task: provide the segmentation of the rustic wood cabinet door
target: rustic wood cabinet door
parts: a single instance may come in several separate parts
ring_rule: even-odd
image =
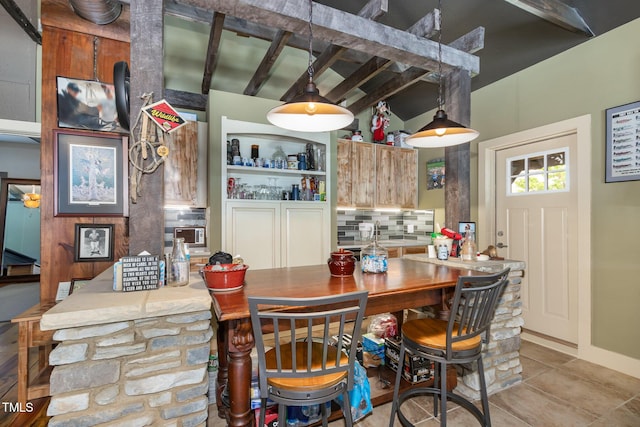
[[[165,162],[164,182],[165,180],[164,196],[166,204],[190,205],[197,206],[198,152],[198,122],[189,122],[178,129],[168,138],[168,142],[170,153]]]
[[[348,207],[353,206],[352,195],[352,178],[351,155],[352,144],[350,140],[345,140],[339,139],[337,142],[337,206]]]
[[[375,160],[375,144],[364,142],[357,142],[339,139],[337,145],[337,206],[346,207],[369,208],[373,208],[375,200],[375,183],[376,179]]]
[[[361,142],[351,142],[352,146],[351,157],[351,178],[352,182],[351,189],[352,195],[351,197],[353,206],[359,208],[373,208],[375,203],[375,194],[377,177],[375,163],[376,159],[375,154],[375,145],[371,143]]]
[[[388,146],[379,146],[376,146],[376,196],[375,207],[381,207],[413,209],[417,207],[417,152],[412,149],[405,149]]]
[[[395,149],[395,154],[397,161],[399,172],[396,176],[399,181],[397,188],[397,203],[401,208],[410,209],[416,209],[418,205],[417,158],[417,150],[401,148],[403,149]]]
[[[400,181],[399,172],[399,165],[395,154],[396,148],[385,146],[377,146],[375,151],[376,153],[376,178],[377,176],[375,195],[375,206],[392,208],[399,207],[397,203],[398,198],[397,189]]]

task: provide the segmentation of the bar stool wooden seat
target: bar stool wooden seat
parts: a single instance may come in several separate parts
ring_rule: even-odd
[[[396,415],[403,426],[412,425],[402,413],[401,406],[404,401],[417,395],[432,394],[434,398],[434,416],[440,415],[440,426],[446,426],[446,400],[453,401],[472,413],[483,426],[491,426],[488,400],[481,352],[483,339],[488,340],[488,331],[498,302],[508,282],[509,268],[496,274],[480,276],[460,276],[457,282],[451,307],[451,317],[447,320],[428,318],[412,320],[404,323],[402,327],[402,339],[398,360],[404,360],[406,351],[433,360],[435,366],[433,387],[414,387],[399,395],[401,368],[397,372],[389,427],[393,426]],[[470,364],[476,360],[479,378],[482,412],[463,396],[447,390],[447,366],[451,364]]]
[[[248,297],[252,323],[258,357],[260,399],[261,397],[260,426],[264,426],[267,399],[279,404],[278,413],[279,425],[286,426],[287,406],[304,406],[320,404],[323,426],[327,426],[328,418],[325,403],[342,395],[345,424],[349,427],[353,426],[348,393],[354,386],[354,365],[356,361],[356,349],[368,296],[367,290],[334,296],[315,298],[286,298]],[[268,340],[272,333],[273,343]]]

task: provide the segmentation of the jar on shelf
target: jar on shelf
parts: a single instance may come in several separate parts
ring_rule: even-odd
[[[287,167],[287,156],[283,150],[281,146],[278,146],[272,156],[272,160],[274,161],[274,167],[277,169],[286,169]]]
[[[169,270],[168,286],[176,287],[181,286],[186,286],[189,282],[189,277],[190,269],[189,262],[186,255],[184,245],[184,238],[175,238],[173,241],[173,249],[171,259],[171,266]]]

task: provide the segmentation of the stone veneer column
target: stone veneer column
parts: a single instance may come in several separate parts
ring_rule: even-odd
[[[212,332],[209,310],[194,313],[59,330],[55,332],[54,339],[62,342],[50,353],[50,364],[54,366],[50,382],[51,399],[46,415],[53,416],[48,426],[88,426],[98,424],[112,425],[195,426],[203,424],[207,418],[208,401],[206,395],[208,388],[207,368]]]
[[[483,358],[487,391],[490,394],[503,390],[522,381],[522,368],[519,357],[521,328],[524,323],[522,312],[520,294],[522,270],[510,272],[509,281],[496,310],[494,319],[491,325],[489,342],[483,345]],[[455,391],[474,399],[479,399],[479,381],[477,371],[475,368],[471,374],[463,371],[462,379]]]
[[[103,274],[44,314],[41,323],[42,330],[55,330],[54,339],[60,342],[49,355],[49,364],[53,366],[50,382],[51,400],[46,414],[52,417],[49,423],[51,427],[70,426],[205,426],[208,414],[208,401],[207,394],[209,385],[207,369],[213,332],[211,324],[211,298],[201,278],[192,275],[190,285],[179,288],[162,288],[157,290],[125,293],[111,291],[112,277]]]
[[[456,268],[461,268],[493,273],[500,271],[507,267],[511,268],[508,284],[495,311],[495,316],[491,324],[489,342],[483,345],[483,357],[486,385],[489,394],[503,390],[522,381],[522,368],[519,357],[521,327],[525,324],[522,316],[521,281],[525,266],[524,262],[510,260],[494,261],[465,262],[455,259],[444,261],[427,258],[426,254],[406,255],[405,258],[434,263]],[[477,369],[470,370],[459,370],[461,377],[455,391],[472,399],[480,398]]]

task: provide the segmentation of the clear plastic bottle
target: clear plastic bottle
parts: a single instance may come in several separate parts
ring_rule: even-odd
[[[173,241],[173,250],[171,260],[171,265],[168,285],[173,287],[184,286],[189,283],[189,263],[186,256],[184,248],[184,238],[175,238]]]
[[[473,231],[466,231],[465,238],[461,248],[461,257],[462,261],[476,261],[477,257],[477,250],[475,242],[475,237]]]

